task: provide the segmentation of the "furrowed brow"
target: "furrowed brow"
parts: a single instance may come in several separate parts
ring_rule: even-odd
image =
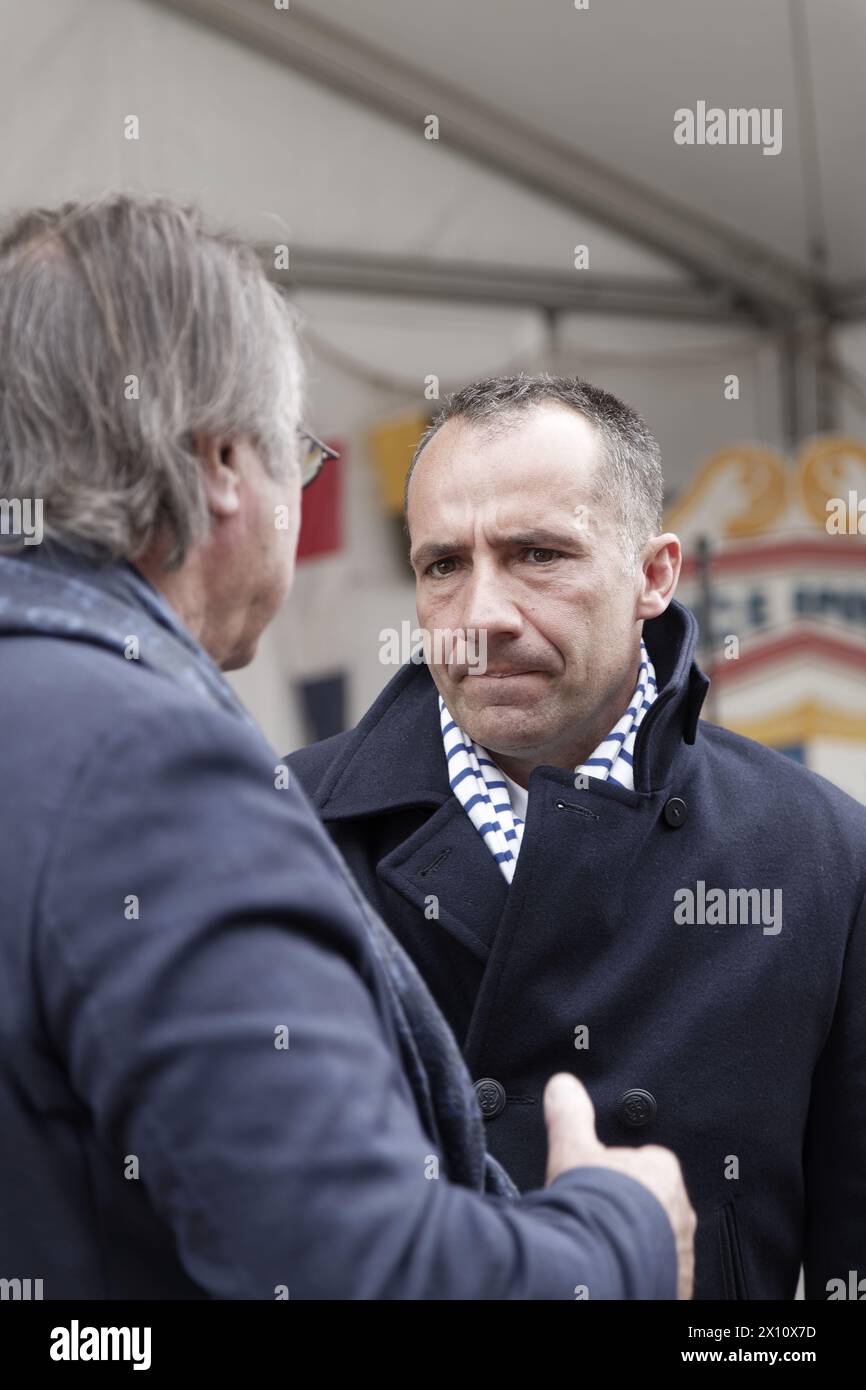
[[[497,538],[493,543],[496,548],[521,547],[519,546],[571,550],[579,549],[585,542],[585,538],[577,526],[574,531],[569,533],[536,528],[518,533],[510,533]],[[450,542],[429,542],[420,546],[409,558],[414,568],[425,568],[437,560],[461,553],[462,547],[458,541]]]
[[[569,550],[574,548],[582,543],[584,539],[579,528],[575,527],[574,531],[570,533],[553,531],[542,528],[535,528],[516,534],[509,535],[502,543],[508,545]]]
[[[410,561],[414,568],[425,568],[436,560],[450,556],[459,551],[461,547],[458,542],[429,542],[419,546],[417,550],[411,554]]]

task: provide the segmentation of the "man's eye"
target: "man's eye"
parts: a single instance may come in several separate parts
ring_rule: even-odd
[[[524,552],[524,555],[531,558],[532,563],[539,565],[549,564],[552,560],[560,557],[560,552],[552,549],[537,547],[531,547]]]
[[[433,562],[428,568],[426,572],[434,577],[446,577],[454,571],[452,569],[442,567],[454,566],[456,562],[453,558],[449,557]]]

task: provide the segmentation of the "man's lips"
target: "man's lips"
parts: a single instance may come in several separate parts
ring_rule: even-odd
[[[510,679],[534,675],[540,675],[545,674],[536,668],[495,671],[490,670],[480,671],[470,667],[465,674],[474,678],[486,678],[498,680]]]

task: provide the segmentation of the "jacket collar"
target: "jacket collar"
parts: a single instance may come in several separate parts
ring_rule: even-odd
[[[51,539],[15,554],[0,554],[0,635],[39,634],[88,642],[127,657],[132,633],[140,639],[137,664],[156,670],[251,724],[252,719],[215,663],[181,622],[162,595],[129,563],[99,561]]]
[[[425,664],[408,664],[395,675],[347,740],[321,785],[315,801],[323,818],[329,821],[372,815],[413,806],[441,807],[451,795],[441,735],[436,687]],[[635,751],[636,791],[647,793],[664,786],[670,781],[671,765],[682,743],[695,743],[699,717],[709,682],[694,660],[698,631],[694,615],[675,599],[661,616],[645,623],[643,635],[655,669],[659,694],[640,727]]]

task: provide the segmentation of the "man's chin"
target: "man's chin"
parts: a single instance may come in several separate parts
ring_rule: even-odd
[[[249,665],[255,657],[262,637],[287,597],[290,586],[282,582],[278,585],[272,585],[250,609],[247,616],[247,624],[231,651],[218,662],[221,669],[226,672],[239,670]]]
[[[458,720],[465,733],[476,743],[494,752],[515,756],[531,750],[544,741],[543,732],[538,725],[536,714],[532,707],[524,704],[488,706],[482,711],[467,710]]]
[[[260,634],[253,638],[249,638],[235,648],[219,662],[220,669],[225,672],[237,671],[249,665],[255,657],[259,646]]]

